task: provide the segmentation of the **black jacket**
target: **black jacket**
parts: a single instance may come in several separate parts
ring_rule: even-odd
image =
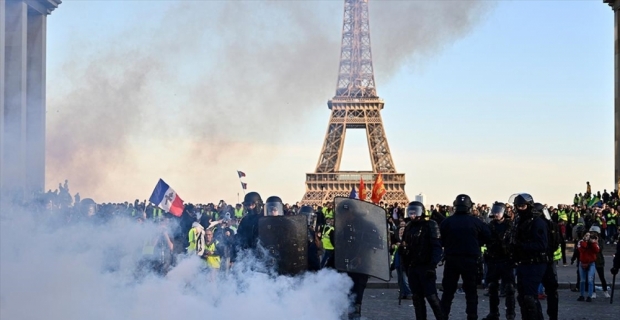
[[[453,215],[445,219],[441,224],[440,228],[441,238],[445,256],[461,256],[466,257],[479,258],[481,253],[481,246],[489,242],[491,237],[490,231],[489,227],[477,218],[466,213],[457,212]]]

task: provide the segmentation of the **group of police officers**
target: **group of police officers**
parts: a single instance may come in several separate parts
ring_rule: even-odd
[[[535,203],[531,195],[523,193],[511,196],[516,212],[514,222],[505,215],[506,207],[504,203],[496,202],[491,209],[492,219],[488,225],[470,214],[473,206],[471,198],[464,194],[457,196],[453,204],[455,213],[443,221],[440,226],[433,220],[426,219],[424,205],[419,202],[411,202],[407,209],[407,214],[411,219],[405,230],[405,261],[409,266],[408,273],[416,319],[426,319],[426,308],[424,300],[428,301],[436,319],[448,319],[459,278],[463,281],[462,288],[465,294],[467,319],[478,319],[477,308],[477,285],[480,281],[481,247],[486,247],[484,258],[488,268],[486,278],[489,291],[490,313],[483,319],[488,320],[496,320],[500,319],[499,304],[500,280],[505,293],[506,319],[515,319],[515,290],[523,319],[533,320],[544,319],[540,303],[537,297],[539,283],[543,284],[548,296],[547,313],[550,319],[558,319],[558,284],[554,258],[559,247],[557,226],[552,223],[548,213],[542,204]],[[442,283],[443,294],[440,300],[437,296],[435,269],[442,258],[445,264]],[[515,267],[517,280],[515,289]]]
[[[412,296],[416,319],[427,319],[426,301],[437,319],[449,319],[452,303],[460,277],[465,295],[467,320],[477,319],[477,285],[481,282],[480,268],[482,256],[488,267],[486,278],[489,293],[490,311],[484,320],[500,319],[499,303],[500,285],[505,296],[506,319],[515,319],[515,292],[523,319],[544,319],[538,296],[538,287],[542,282],[548,298],[547,313],[550,320],[558,319],[558,283],[554,261],[559,249],[558,227],[551,220],[545,207],[535,202],[530,194],[521,193],[511,196],[509,200],[514,206],[514,220],[505,214],[507,209],[504,203],[496,202],[491,209],[492,220],[487,224],[471,214],[473,203],[469,195],[459,194],[453,202],[454,213],[440,224],[430,218],[423,204],[416,201],[409,203],[406,209],[406,226],[400,246]],[[240,255],[251,254],[265,261],[279,274],[294,275],[326,267],[330,267],[347,274],[354,283],[349,293],[353,301],[348,313],[348,319],[360,319],[364,291],[370,276],[389,281],[389,259],[385,211],[380,207],[357,199],[336,198],[333,224],[326,225],[321,241],[311,225],[314,211],[310,206],[302,207],[298,216],[284,216],[280,197],[269,197],[264,204],[258,192],[251,192],[245,196],[243,204],[247,214],[240,222],[231,259],[233,265]],[[436,283],[436,267],[444,262],[443,295],[438,297]],[[320,246],[325,252],[321,261],[317,258]]]

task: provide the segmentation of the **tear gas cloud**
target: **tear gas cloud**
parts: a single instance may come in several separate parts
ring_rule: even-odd
[[[0,217],[0,319],[129,319],[144,320],[181,318],[186,319],[222,318],[229,319],[336,319],[345,311],[348,304],[348,290],[352,284],[347,276],[327,270],[294,278],[269,276],[265,273],[251,271],[249,266],[258,263],[250,258],[240,261],[227,278],[212,279],[201,268],[204,263],[194,256],[180,261],[164,278],[150,274],[137,281],[134,275],[145,239],[150,239],[161,230],[159,226],[120,219],[103,224],[83,223],[60,223],[48,214],[35,214],[13,210],[3,210]]]
[[[216,186],[225,179],[214,172],[222,162],[249,156],[258,151],[253,141],[277,143],[285,132],[295,131],[312,111],[325,109],[325,102],[335,91],[342,26],[343,0],[331,1],[204,1],[175,3],[157,2],[148,5],[156,9],[147,20],[122,21],[128,28],[94,39],[89,31],[71,30],[76,35],[68,40],[67,46],[81,49],[63,53],[64,64],[47,73],[49,82],[55,84],[48,92],[48,114],[47,181],[61,181],[68,178],[76,189],[101,201],[123,201],[117,184],[123,184],[125,195],[132,188],[149,189],[162,167],[145,167],[139,159],[161,159],[161,154],[174,154],[174,165],[168,164],[167,173],[210,180],[209,184]],[[370,1],[371,37],[378,92],[400,68],[416,66],[468,32],[481,21],[495,4],[483,1],[377,1]],[[94,4],[73,2],[65,4],[50,20],[61,19],[75,8]],[[84,15],[83,24],[93,23],[91,15]],[[195,172],[186,172],[187,168],[194,168]]]

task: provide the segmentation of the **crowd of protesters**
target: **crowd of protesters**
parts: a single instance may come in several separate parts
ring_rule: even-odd
[[[240,221],[245,214],[242,204],[231,205],[222,200],[217,203],[197,204],[186,204],[182,215],[178,217],[166,212],[145,200],[119,203],[96,203],[90,199],[81,199],[79,194],[71,195],[67,181],[56,190],[35,196],[33,201],[24,204],[29,210],[46,213],[65,222],[95,220],[99,223],[105,223],[119,217],[131,219],[140,223],[150,221],[168,226],[174,226],[151,241],[145,242],[144,255],[153,255],[157,248],[163,248],[166,253],[165,263],[154,269],[164,274],[175,262],[175,257],[190,252],[197,253],[205,260],[206,268],[228,270],[236,231]],[[571,265],[580,259],[578,245],[586,233],[590,236],[592,229],[598,236],[600,251],[593,260],[606,294],[607,285],[604,275],[603,246],[618,243],[620,201],[617,190],[592,193],[589,182],[585,192],[575,194],[570,204],[546,205],[553,221],[558,224],[562,239],[562,265],[567,266],[567,244],[572,244],[574,250],[570,259]],[[405,204],[380,202],[379,205],[385,209],[392,253],[392,269],[397,271],[401,297],[406,298],[410,293],[407,287],[403,271],[399,267],[399,258],[397,252],[408,219],[405,215]],[[327,230],[332,227],[328,222],[334,216],[332,203],[326,203],[321,206],[314,206],[315,214],[312,226],[317,236],[317,244],[321,248],[321,235],[328,235]],[[427,217],[434,220],[439,224],[452,214],[452,205],[435,204],[427,208]],[[485,204],[476,204],[470,213],[488,224],[490,208]],[[284,205],[284,215],[297,215],[301,207],[300,203]],[[506,204],[505,218],[514,219],[514,210],[510,204]],[[577,273],[579,283],[581,274]],[[542,290],[539,297],[544,298]],[[321,250],[318,255],[323,256]],[[588,274],[588,281],[592,281]]]

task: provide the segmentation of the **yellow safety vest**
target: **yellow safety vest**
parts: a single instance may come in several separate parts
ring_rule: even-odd
[[[332,244],[329,236],[332,231],[333,233],[334,228],[332,227],[326,227],[326,229],[322,235],[321,239],[323,246],[324,249],[327,250],[334,250],[334,248],[333,244]]]
[[[196,243],[197,245],[196,238],[196,230],[195,228],[191,228],[188,234],[189,245],[187,248],[187,252],[196,251]]]
[[[235,216],[238,220],[239,219],[243,217],[243,208],[239,208],[241,209],[235,209]]]
[[[206,262],[208,267],[215,269],[219,269],[220,267],[220,257],[221,256],[213,254],[215,255],[210,255],[206,257]],[[217,240],[215,241],[210,244],[205,246],[205,251],[213,251],[215,254]]]
[[[163,210],[160,208],[156,207],[154,208],[153,209],[153,219],[156,219],[161,218],[162,214],[163,214]]]
[[[332,210],[327,209],[323,211],[324,213],[325,220],[326,219],[331,218],[332,220],[334,216],[333,214],[333,210]]]
[[[151,243],[149,242],[145,242],[145,243],[142,250],[142,254],[145,255],[153,255],[154,253],[155,246],[151,245]]]
[[[561,259],[562,255],[561,247],[562,246],[558,247],[556,251],[554,253],[554,261],[559,261]]]

